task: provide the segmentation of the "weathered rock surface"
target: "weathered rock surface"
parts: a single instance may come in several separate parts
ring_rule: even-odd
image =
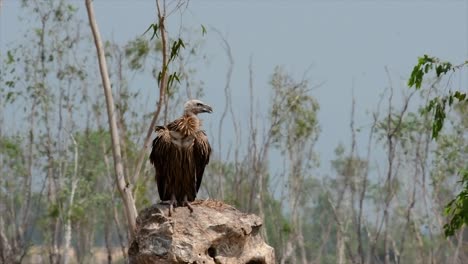
[[[168,215],[168,205],[156,204],[141,211],[137,219],[137,234],[129,249],[129,260],[130,264],[143,263],[186,263],[209,264],[214,263],[271,264],[275,263],[273,248],[267,245],[262,238],[259,231],[262,226],[262,220],[256,215],[243,213],[230,206],[220,202],[211,200],[203,201],[198,200],[192,203],[194,211],[192,214],[187,207],[177,207],[170,218]]]

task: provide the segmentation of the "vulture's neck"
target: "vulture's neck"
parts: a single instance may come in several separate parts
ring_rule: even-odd
[[[184,115],[170,124],[169,124],[168,128],[171,130],[176,131],[183,135],[184,136],[191,136],[193,135],[200,130],[201,123],[199,119],[196,114],[190,113],[184,113]]]

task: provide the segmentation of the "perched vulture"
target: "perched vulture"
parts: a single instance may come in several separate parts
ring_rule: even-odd
[[[157,126],[155,129],[157,135],[153,141],[150,159],[155,168],[156,174],[155,176],[160,199],[164,202],[169,204],[169,214],[171,214],[172,207],[181,206],[187,206],[192,212],[193,210],[189,202],[194,201],[200,187],[205,167],[208,164],[211,151],[211,148],[205,133],[201,128],[201,122],[196,114],[205,113],[212,113],[212,108],[199,100],[188,100],[184,106],[184,112],[182,116],[165,126]]]

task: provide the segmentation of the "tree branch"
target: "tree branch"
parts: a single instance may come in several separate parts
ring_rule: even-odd
[[[165,103],[165,94],[167,90],[167,78],[168,80],[167,71],[168,66],[167,49],[167,37],[165,29],[165,14],[161,12],[161,8],[158,0],[156,0],[158,15],[158,27],[161,35],[162,49],[162,61],[161,78],[159,84],[159,100],[157,104],[157,108],[150,123],[144,142],[144,145],[138,157],[137,164],[133,176],[133,182],[137,182],[140,175],[141,168],[145,158],[145,154],[150,145],[151,140],[151,136],[153,132],[156,122],[160,114],[162,107]]]

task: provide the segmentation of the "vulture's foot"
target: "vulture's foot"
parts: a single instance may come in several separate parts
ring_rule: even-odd
[[[175,208],[177,205],[177,201],[174,194],[171,197],[171,199],[169,207],[169,217],[171,217],[173,212],[174,210],[175,212]]]
[[[168,216],[171,217],[174,210],[173,204],[172,201],[169,205]]]
[[[188,203],[187,196],[184,197],[183,206],[187,206],[187,207],[190,211],[190,213],[193,213],[194,210],[190,203],[189,201]]]
[[[161,204],[168,204],[169,206],[168,216],[171,217],[173,212],[175,211],[175,207],[177,206],[177,200],[176,200],[174,195],[173,194],[171,200],[161,201]]]

